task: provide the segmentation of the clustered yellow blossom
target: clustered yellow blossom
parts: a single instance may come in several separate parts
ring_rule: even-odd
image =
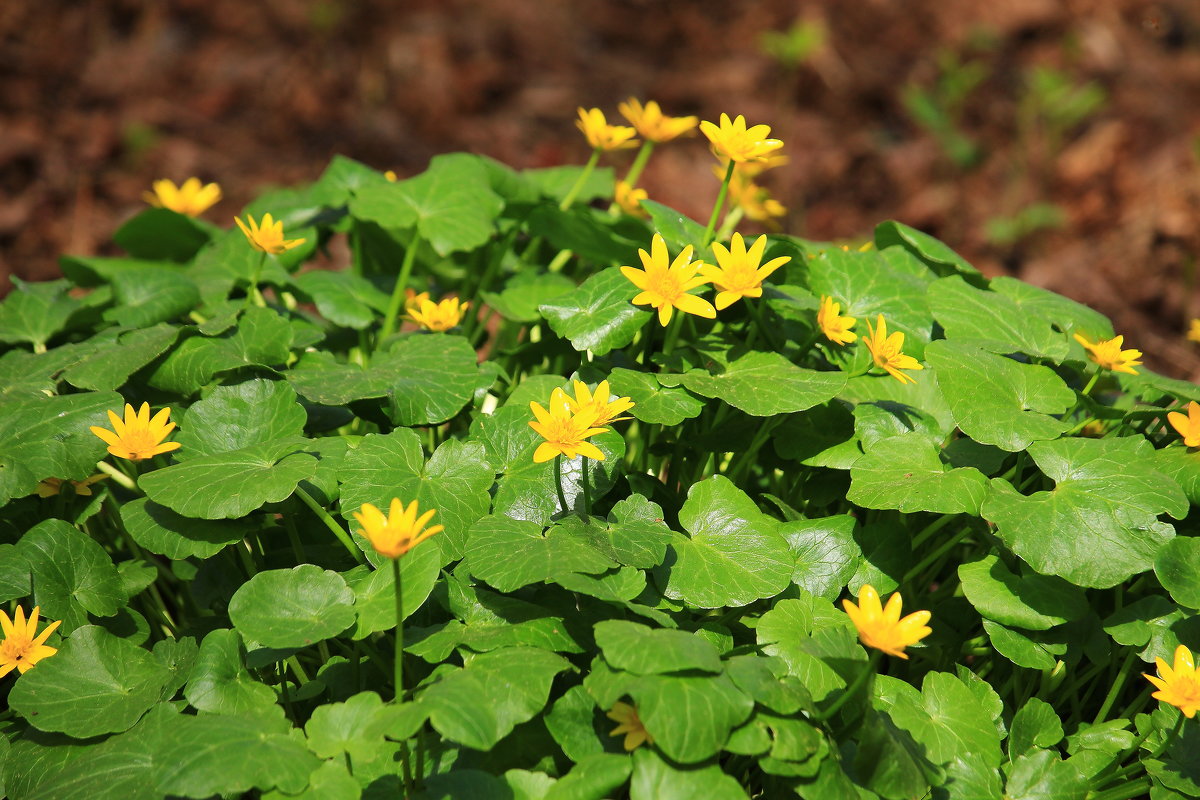
[[[1158,690],[1152,694],[1153,698],[1160,700],[1178,708],[1189,719],[1194,717],[1200,708],[1200,673],[1197,672],[1192,653],[1188,647],[1180,645],[1175,649],[1173,666],[1169,667],[1162,657],[1155,658],[1158,671],[1157,677],[1143,673],[1144,677],[1152,683]]]
[[[714,153],[720,158],[729,159],[740,164],[745,162],[764,161],[773,153],[783,147],[783,141],[770,138],[770,127],[763,124],[747,127],[744,116],[739,115],[731,121],[727,114],[721,113],[719,125],[706,121],[700,123],[700,130],[709,139]]]
[[[1073,337],[1087,350],[1089,359],[1098,365],[1103,369],[1130,374],[1138,374],[1134,367],[1141,364],[1142,351],[1135,349],[1122,349],[1123,343],[1123,336],[1118,335],[1112,339],[1101,339],[1094,343],[1090,341],[1083,335],[1076,333]]]
[[[771,196],[770,191],[746,177],[736,169],[730,184],[730,196],[732,204],[740,209],[748,219],[773,225],[775,219],[785,216],[788,209]]]
[[[578,454],[599,461],[605,460],[605,454],[587,439],[609,429],[595,424],[601,413],[589,405],[577,411],[573,410],[571,400],[561,388],[556,388],[551,396],[548,410],[536,402],[530,401],[530,408],[536,418],[528,423],[544,440],[534,452],[533,459],[536,463],[546,462],[560,455],[573,460]]]
[[[420,305],[415,308],[409,308],[408,313],[411,319],[427,330],[440,332],[448,330],[458,325],[461,321],[469,307],[470,303],[461,303],[457,297],[447,298],[435,303],[426,297],[418,300],[413,298]]]
[[[81,481],[71,480],[65,480],[55,477],[47,478],[39,482],[36,491],[39,497],[47,498],[61,494],[64,484],[70,484],[77,496],[92,496],[93,492],[91,486],[108,477],[103,474],[95,474]]]
[[[709,301],[687,292],[704,285],[711,279],[696,275],[703,263],[691,261],[693,249],[689,244],[671,262],[664,238],[656,232],[652,240],[650,254],[639,248],[639,253],[644,269],[640,270],[629,266],[621,266],[621,271],[641,292],[631,300],[636,305],[649,305],[657,310],[660,323],[665,326],[670,322],[674,309],[705,318],[715,318],[716,310]]]
[[[139,461],[177,449],[181,446],[178,442],[163,442],[175,427],[175,423],[169,422],[170,408],[163,408],[151,419],[149,403],[144,403],[136,413],[131,405],[127,403],[124,408],[124,421],[111,410],[107,412],[113,430],[95,426],[90,427],[90,431],[108,444],[108,452],[114,456],[134,461]]]
[[[608,124],[602,109],[594,108],[586,110],[581,107],[578,111],[579,119],[576,123],[593,149],[607,151],[637,147],[638,142],[635,138],[637,131],[631,127]]]
[[[843,607],[855,626],[863,644],[887,654],[907,659],[905,648],[928,636],[932,631],[927,625],[931,617],[930,611],[918,611],[901,618],[902,600],[899,592],[892,594],[885,607],[881,603],[877,590],[869,584],[864,584],[859,591],[857,606],[847,598],[842,601]]]
[[[648,214],[641,206],[641,201],[648,199],[648,194],[644,189],[631,187],[628,183],[622,180],[617,182],[615,186],[615,203],[626,213],[632,216],[647,218]]]
[[[235,217],[235,221],[254,249],[270,254],[281,254],[304,243],[306,239],[300,239],[288,240],[284,238],[283,225],[282,221],[275,221],[270,213],[265,213],[258,224],[250,214],[246,215],[248,224],[243,222],[240,218]]]
[[[762,296],[761,283],[775,271],[791,260],[788,256],[777,257],[760,266],[767,243],[767,237],[761,236],[747,249],[741,234],[733,233],[729,250],[719,243],[713,242],[712,247],[718,266],[703,263],[699,268],[699,273],[713,283],[718,290],[714,303],[717,310],[723,310],[741,298],[757,298]]]
[[[606,715],[609,719],[619,723],[617,727],[608,734],[615,737],[624,734],[623,748],[628,752],[632,751],[644,743],[654,744],[654,738],[645,728],[639,716],[635,706],[618,700]]]
[[[169,178],[153,181],[153,192],[144,192],[143,197],[152,206],[168,209],[187,216],[196,217],[222,199],[222,193],[218,184],[214,183],[203,185],[197,177],[191,177],[178,187]]]
[[[841,305],[828,296],[821,296],[817,317],[817,322],[822,332],[828,340],[840,345],[850,344],[858,339],[857,334],[850,330],[857,322],[857,318],[848,316],[840,316]]]
[[[436,513],[433,508],[418,516],[418,502],[414,499],[406,508],[399,498],[392,498],[387,516],[371,503],[362,504],[361,511],[352,514],[361,526],[360,534],[367,539],[376,551],[387,558],[396,559],[406,554],[417,545],[444,529],[442,525],[426,526]]]
[[[657,102],[649,101],[643,106],[639,100],[632,98],[618,105],[619,111],[644,139],[656,143],[663,143],[693,132],[699,122],[696,116],[673,117],[663,114]]]
[[[39,612],[39,607],[34,607],[27,622],[22,606],[18,605],[15,612],[15,618],[11,620],[5,611],[0,610],[0,627],[5,638],[0,644],[0,678],[16,669],[22,674],[26,672],[40,661],[57,653],[57,649],[46,645],[46,641],[62,621],[55,621],[46,626],[40,634],[36,634]]]
[[[618,415],[633,408],[635,404],[629,396],[612,398],[608,380],[601,381],[593,392],[589,389],[586,383],[577,380],[573,382],[575,396],[564,395],[568,406],[572,412],[577,414],[584,411],[593,411],[597,415],[591,424],[598,427],[607,425],[613,422],[630,419],[630,417]]]
[[[1170,423],[1183,438],[1185,446],[1191,448],[1200,447],[1200,403],[1191,400],[1187,406],[1187,414],[1176,412],[1169,412],[1167,416]]]
[[[898,331],[888,335],[884,316],[879,314],[874,329],[868,319],[868,336],[863,340],[871,353],[875,365],[883,369],[902,383],[915,383],[915,379],[899,370],[920,370],[925,368],[916,359],[902,352],[905,334]]]

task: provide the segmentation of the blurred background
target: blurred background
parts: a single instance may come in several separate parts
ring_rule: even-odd
[[[435,153],[468,149],[522,168],[584,162],[588,148],[574,125],[576,106],[598,106],[619,123],[615,105],[630,96],[659,101],[668,114],[743,114],[784,140],[791,161],[760,178],[788,213],[759,227],[822,240],[863,240],[879,220],[898,219],[943,239],[988,275],[1011,274],[1106,312],[1151,368],[1179,377],[1200,379],[1200,344],[1186,339],[1189,321],[1200,313],[1195,285],[1200,241],[1200,6],[1199,0],[696,0],[257,0],[3,0],[0,4],[0,296],[10,288],[10,277],[55,278],[59,253],[106,254],[115,227],[143,207],[142,194],[156,178],[217,180],[226,198],[205,217],[225,226],[261,189],[313,180],[337,152],[404,176],[421,171]],[[652,198],[704,219],[719,188],[702,138],[658,147],[642,182]],[[607,161],[625,169],[629,151]]]

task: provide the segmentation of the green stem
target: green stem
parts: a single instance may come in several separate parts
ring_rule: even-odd
[[[294,492],[322,521],[341,543],[358,563],[363,563],[363,557],[362,553],[345,530],[331,517],[327,511],[323,508],[303,489],[298,486]]]
[[[400,272],[392,292],[388,308],[376,344],[376,348],[396,330],[400,310],[403,305],[404,295],[414,264],[419,241],[416,229],[414,229],[413,236],[405,253]]]
[[[1151,782],[1144,778],[1097,793],[1087,795],[1087,800],[1128,800],[1145,795],[1151,787]]]
[[[1074,406],[1063,418],[1065,420],[1069,419],[1075,415],[1096,384],[1100,375],[1101,370],[1097,368],[1080,394]]]
[[[667,330],[662,352],[663,356],[669,356],[673,351],[678,339],[680,329],[682,324],[684,313],[676,309],[674,317],[669,324]]]
[[[556,273],[561,271],[564,266],[574,254],[572,250],[565,249],[560,251],[550,263],[547,268],[550,273]]]
[[[396,621],[395,636],[394,685],[394,696],[395,702],[400,703],[404,701],[403,664],[404,637],[403,626],[404,614],[402,590],[402,578],[400,560],[398,556],[392,559],[392,563],[394,579]]]
[[[762,332],[775,351],[779,352],[783,349],[782,344],[777,341],[773,330],[765,324],[761,311],[758,306],[757,302],[752,302],[753,298],[744,298],[743,300],[755,322],[755,331]],[[747,349],[749,349],[753,341],[753,334],[748,339]]]
[[[643,367],[648,367],[652,364],[651,359],[655,329],[654,321],[653,319],[643,326],[643,336],[641,362]]]
[[[565,211],[569,209],[582,189],[586,181],[593,171],[597,164],[601,153],[601,148],[595,148],[592,153],[588,161],[580,173],[575,183],[561,202],[559,207],[561,211]]]
[[[711,242],[719,215],[724,206],[736,162],[730,159],[720,189],[701,242],[701,249],[707,248]]]
[[[554,468],[557,497],[561,510],[564,514],[568,511],[568,507],[562,484],[562,468],[561,470],[562,455],[560,454],[555,456]]]
[[[786,418],[782,414],[777,416],[765,418],[759,427],[747,450],[743,452],[732,466],[728,476],[733,483],[739,484],[752,463],[754,458],[767,440],[772,430]]]
[[[901,583],[908,584],[923,571],[939,559],[971,533],[971,528],[967,526],[953,536],[932,552],[916,565],[909,569],[904,576]]]
[[[955,515],[947,514],[939,517],[933,522],[920,531],[912,538],[911,547],[914,552],[921,545],[931,536],[943,527],[955,519]]]
[[[102,462],[97,463],[97,468],[111,478],[120,485],[132,491],[138,491],[138,487],[134,480],[133,480],[121,470],[106,462]]]
[[[590,489],[588,485],[588,457],[580,455],[581,465],[581,483],[583,498],[583,504],[581,516],[585,521],[590,514],[591,502],[590,493]]]
[[[715,238],[721,241],[727,240],[732,234],[736,226],[744,216],[744,209],[740,206],[734,206],[725,216]]]
[[[264,250],[259,259],[252,277],[250,288],[246,298],[246,305],[252,303],[259,307],[265,307],[266,303],[259,288],[262,270],[268,255]]]
[[[879,663],[882,657],[882,652],[873,649],[868,666],[857,675],[851,685],[846,688],[823,712],[817,712],[814,716],[816,720],[823,722],[831,717],[862,687],[863,683],[876,674]]]
[[[1119,672],[1093,721],[1093,725],[1103,722],[1123,687],[1136,656],[1135,651],[1130,650]]]
[[[642,145],[624,178],[624,182],[632,189],[636,186],[642,172],[654,148],[655,144],[652,140],[645,140]]]
[[[283,517],[284,525],[293,553],[296,558],[298,563],[307,563],[307,559],[305,550],[299,538],[297,529],[293,518],[289,515],[285,514]]]

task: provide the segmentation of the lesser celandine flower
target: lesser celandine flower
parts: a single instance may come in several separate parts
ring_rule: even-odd
[[[730,195],[733,204],[742,210],[746,218],[758,222],[763,222],[775,228],[774,220],[786,215],[788,209],[770,195],[770,191],[735,171],[730,186]]]
[[[56,648],[45,645],[47,639],[62,621],[55,621],[46,626],[41,633],[35,636],[39,613],[39,607],[34,607],[27,622],[22,606],[18,605],[15,612],[15,618],[11,620],[5,611],[0,610],[0,627],[5,638],[0,644],[0,678],[15,669],[23,674],[43,659],[58,653]]]
[[[635,403],[628,396],[612,398],[608,380],[604,380],[599,383],[594,391],[589,390],[587,384],[581,381],[573,381],[575,397],[564,394],[571,412],[594,411],[597,417],[591,425],[598,427],[605,426],[613,422],[630,419],[632,417],[618,415],[634,407]]]
[[[1156,658],[1158,677],[1142,673],[1159,691],[1153,693],[1152,697],[1176,707],[1188,718],[1193,718],[1200,708],[1200,675],[1197,671],[1191,650],[1182,644],[1175,649],[1173,666],[1169,667],[1161,657]]]
[[[901,618],[902,600],[899,592],[892,594],[885,607],[881,603],[878,593],[870,584],[864,584],[859,591],[857,606],[847,598],[842,601],[843,607],[853,622],[864,645],[877,649],[887,654],[907,659],[904,649],[927,636],[933,631],[925,624],[932,618],[929,611],[918,611]]]
[[[744,116],[739,115],[731,121],[727,114],[721,113],[719,125],[706,121],[700,123],[700,130],[710,141],[714,153],[720,158],[726,158],[738,163],[757,161],[763,161],[775,151],[783,147],[783,141],[770,138],[770,127],[764,124],[747,127]]]
[[[384,173],[384,178],[390,182],[398,182],[398,177],[396,172],[392,170],[386,170]]]
[[[698,124],[697,116],[673,117],[663,114],[657,101],[649,101],[643,106],[639,100],[631,98],[629,100],[618,105],[618,110],[634,127],[643,138],[655,143],[664,143],[692,132]]]
[[[632,148],[638,146],[638,141],[634,138],[637,132],[634,128],[626,126],[612,125],[607,122],[603,111],[598,108],[587,110],[582,108],[578,109],[579,120],[575,123],[582,132],[593,149],[607,151]]]
[[[1122,349],[1123,341],[1123,336],[1117,336],[1107,340],[1101,339],[1094,343],[1089,341],[1084,335],[1077,333],[1073,336],[1088,352],[1088,358],[1104,369],[1131,374],[1138,374],[1133,367],[1143,363],[1138,360],[1142,355],[1142,351],[1134,349]]]
[[[868,319],[868,337],[862,339],[872,354],[875,365],[882,368],[902,383],[915,383],[915,379],[899,370],[920,370],[924,368],[914,357],[901,353],[905,336],[903,332],[895,332],[889,335],[883,315],[879,314],[874,329]]]
[[[405,296],[404,305],[406,313],[410,313],[416,310],[420,310],[422,301],[429,300],[430,296],[429,292],[425,291],[418,293],[410,288],[405,288]]]
[[[169,422],[170,408],[163,408],[151,419],[149,403],[143,403],[137,413],[128,402],[124,408],[124,421],[111,410],[107,411],[113,430],[91,425],[90,430],[109,445],[108,452],[114,456],[134,461],[138,461],[178,449],[181,445],[177,442],[163,442],[175,427],[175,423]]]
[[[257,223],[251,215],[247,214],[248,225],[239,218],[235,217],[235,221],[253,248],[260,251],[271,254],[281,254],[304,243],[306,239],[285,240],[282,221],[275,221],[270,213],[265,213],[262,218],[261,223]]]
[[[1184,443],[1188,448],[1200,447],[1200,403],[1189,401],[1187,408],[1187,414],[1176,412],[1168,412],[1168,418],[1169,422],[1183,438]]]
[[[627,752],[632,751],[646,742],[654,743],[653,737],[645,728],[639,717],[636,707],[622,701],[617,701],[606,715],[609,719],[619,723],[618,727],[611,731],[609,735],[614,736],[625,735],[623,746]]]
[[[817,315],[817,322],[822,332],[828,340],[840,345],[852,343],[858,338],[856,333],[849,330],[857,323],[857,318],[846,316],[840,316],[841,305],[828,296],[822,296]]]
[[[459,324],[469,307],[470,303],[461,303],[457,297],[444,299],[437,303],[427,299],[420,300],[419,308],[409,310],[409,317],[429,331],[446,331]]]
[[[665,326],[669,323],[674,309],[706,318],[716,318],[716,309],[706,300],[687,292],[708,283],[708,278],[696,275],[703,262],[691,262],[692,246],[687,245],[671,263],[666,244],[661,234],[656,233],[653,238],[650,254],[639,248],[639,255],[645,270],[621,265],[621,271],[641,292],[630,301],[637,305],[648,305],[657,309],[660,323]]]
[[[362,505],[361,511],[352,513],[361,526],[360,532],[378,553],[390,559],[396,559],[408,553],[413,547],[444,529],[442,525],[426,526],[436,513],[433,508],[418,516],[418,503],[415,499],[406,508],[400,499],[392,498],[387,516],[375,506],[368,503]]]
[[[90,486],[108,477],[104,474],[95,474],[81,481],[65,480],[54,477],[45,479],[39,482],[36,491],[39,497],[47,498],[61,494],[63,485],[70,484],[73,488],[75,494],[81,496],[92,496],[93,492]]]
[[[591,408],[573,412],[570,399],[559,387],[551,394],[549,411],[536,402],[530,402],[530,407],[536,419],[528,423],[544,440],[534,452],[533,460],[537,463],[549,461],[559,454],[573,460],[577,454],[599,461],[605,460],[604,453],[586,439],[608,430],[604,427],[596,427],[597,412]]]
[[[642,188],[631,188],[627,181],[617,181],[615,188],[615,203],[627,214],[638,217],[649,217],[648,213],[641,207],[641,201],[648,199],[648,193]]]
[[[142,195],[150,205],[167,209],[189,216],[196,217],[221,200],[222,194],[219,184],[213,183],[202,185],[198,178],[191,177],[178,187],[170,179],[163,179],[152,182],[153,192],[146,192]]]
[[[1193,319],[1191,321],[1189,330],[1186,336],[1187,339],[1191,341],[1200,342],[1200,319]]]
[[[716,241],[711,246],[718,262],[716,266],[704,263],[699,267],[699,273],[713,283],[718,290],[715,300],[716,310],[722,310],[741,298],[756,298],[762,295],[761,282],[791,259],[786,256],[777,257],[760,266],[767,243],[767,236],[761,236],[747,249],[740,233],[733,233],[729,250]]]

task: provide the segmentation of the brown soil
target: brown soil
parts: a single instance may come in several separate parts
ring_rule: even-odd
[[[783,230],[817,239],[865,238],[878,220],[897,218],[942,238],[988,274],[1012,274],[1105,311],[1153,368],[1181,377],[1200,378],[1200,346],[1183,339],[1187,321],[1200,310],[1191,275],[1199,252],[1200,8],[1193,0],[842,0],[661,3],[654,0],[277,0],[8,0],[0,5],[0,295],[13,274],[26,279],[52,277],[58,253],[105,253],[114,228],[142,207],[141,195],[154,178],[198,176],[221,183],[226,199],[206,216],[223,224],[264,186],[312,180],[336,152],[409,175],[438,153],[465,148],[523,167],[581,162],[587,153],[573,123],[576,105],[600,106],[614,116],[616,103],[629,95],[659,100],[669,112],[713,118],[723,110],[771,124],[793,160],[763,179],[791,210]],[[935,138],[916,123],[901,99],[906,86],[932,87],[941,75],[939,52],[983,66],[982,81],[962,104],[957,127],[979,145],[982,158],[972,167],[956,167]],[[705,147],[695,140],[660,149],[643,179],[652,197],[703,218],[718,188]],[[1058,132],[1028,108],[1029,76],[1035,67],[1054,68],[1077,86],[1094,83],[1107,95],[1100,109]],[[1061,209],[1061,226],[1002,244],[986,236],[988,220],[1010,217],[1040,201]],[[788,29],[798,18],[824,34],[824,45],[791,68],[764,52],[761,35]]]

